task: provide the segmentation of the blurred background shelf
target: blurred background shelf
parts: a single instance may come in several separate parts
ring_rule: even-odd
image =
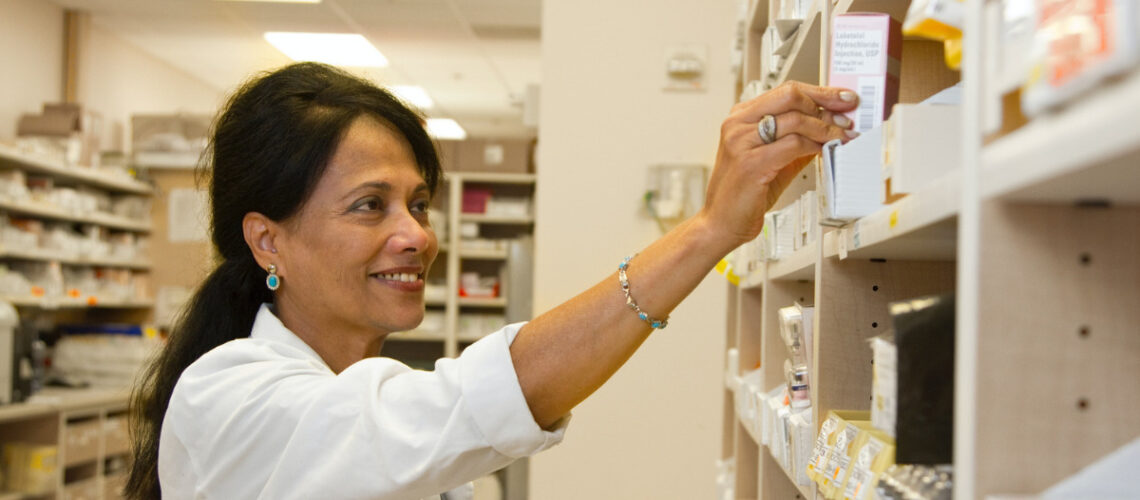
[[[1140,176],[1136,157],[1140,152],[1140,127],[1131,126],[1140,112],[1140,70],[1134,70],[1123,77],[1101,85],[1060,109],[1036,118],[1021,128],[985,146],[982,152],[982,189],[984,198],[1029,202],[1140,204]]]
[[[812,242],[807,245],[793,252],[786,257],[768,263],[767,280],[813,280],[815,276],[815,266],[819,251],[818,242]]]
[[[142,233],[147,233],[151,231],[151,227],[149,223],[115,215],[98,213],[84,214],[79,214],[67,211],[51,205],[26,201],[15,201],[0,199],[0,210],[6,210],[10,212],[24,215],[67,222],[93,224],[110,228]]]
[[[45,175],[70,183],[80,183],[118,192],[147,195],[153,194],[153,188],[148,184],[124,175],[106,172],[86,167],[74,167],[68,166],[62,162],[45,159],[26,154],[9,145],[0,144],[0,167],[18,168],[30,173]]]
[[[457,304],[462,307],[479,308],[502,308],[508,306],[508,301],[505,297],[487,298],[480,298],[460,297]]]

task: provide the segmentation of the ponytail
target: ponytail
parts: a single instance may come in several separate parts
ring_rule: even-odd
[[[244,259],[223,261],[206,279],[190,300],[185,310],[160,354],[144,373],[142,382],[134,388],[131,398],[132,411],[130,421],[134,459],[126,488],[127,496],[131,498],[161,498],[157,468],[159,438],[166,410],[176,383],[184,370],[206,352],[231,340],[248,337],[261,302],[272,302],[272,295],[264,285],[265,272],[259,268],[251,257]]]

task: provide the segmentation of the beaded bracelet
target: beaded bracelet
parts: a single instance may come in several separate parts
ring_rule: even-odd
[[[638,317],[649,324],[653,329],[664,329],[668,324],[668,318],[660,320],[652,318],[640,308],[631,295],[629,288],[629,283],[626,271],[633,256],[628,256],[618,265],[618,277],[621,288],[625,295],[627,306],[637,313]]]

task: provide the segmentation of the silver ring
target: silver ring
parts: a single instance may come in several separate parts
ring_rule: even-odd
[[[777,137],[776,118],[772,115],[769,114],[762,117],[756,126],[761,140],[766,144],[770,144],[776,141]]]

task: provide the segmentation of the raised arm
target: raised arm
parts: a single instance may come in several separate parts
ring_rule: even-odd
[[[851,122],[841,115],[856,106],[856,95],[848,90],[788,82],[755,99],[736,105],[722,126],[717,157],[702,210],[645,249],[629,263],[627,274],[631,295],[643,311],[653,318],[665,318],[700,282],[723,256],[739,245],[756,237],[762,228],[764,215],[788,184],[825,142],[835,139],[849,140],[854,134],[847,130]],[[549,428],[603,384],[627,361],[653,329],[628,307],[616,272],[597,284],[525,325],[511,347],[511,353],[525,398],[538,425]],[[776,140],[767,145],[761,138],[757,125],[767,114],[776,117]]]

